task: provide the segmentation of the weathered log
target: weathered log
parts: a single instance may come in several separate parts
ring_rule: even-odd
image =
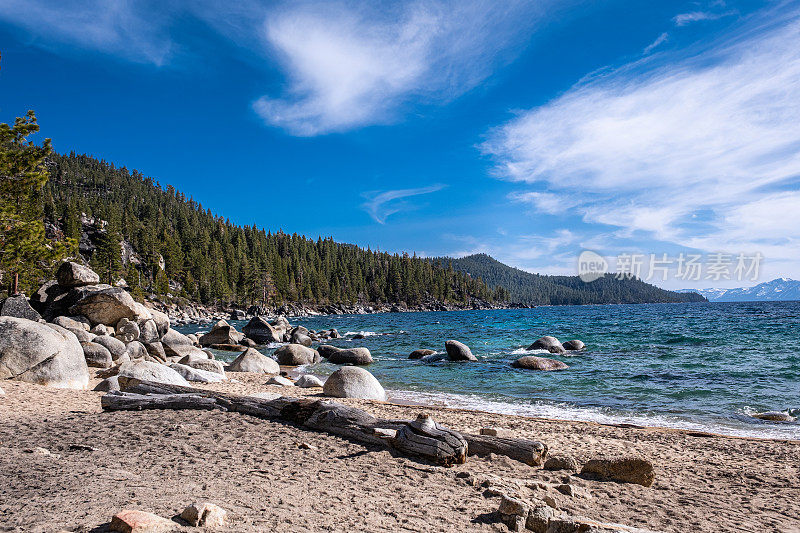
[[[104,395],[101,399],[101,407],[106,410],[138,410],[161,409],[189,409],[202,410],[225,409],[213,398],[208,398],[196,395],[186,394],[154,395],[143,395],[116,391]]]
[[[405,454],[419,455],[442,464],[462,464],[468,455],[482,456],[492,454],[503,455],[532,466],[541,465],[547,455],[547,445],[536,441],[479,435],[463,434],[437,424],[426,415],[420,415],[416,421],[378,419],[364,410],[327,400],[281,397],[266,399],[176,385],[161,384],[138,380],[129,380],[124,392],[140,395],[190,395],[214,402],[219,408],[261,418],[282,420],[300,425],[307,428],[370,444],[388,445]],[[118,399],[102,407],[109,410],[140,409],[140,401],[128,402]],[[184,406],[148,408],[208,409],[206,404],[194,402]]]
[[[542,442],[523,439],[498,437],[482,435],[462,434],[468,445],[468,455],[483,456],[491,454],[503,455],[531,466],[540,466],[546,458],[548,447]]]
[[[467,443],[462,435],[455,431],[437,424],[429,415],[423,413],[414,421],[402,426],[397,432],[395,437],[388,440],[394,448],[407,453],[429,457],[435,457],[437,462],[448,466],[454,464],[462,464],[466,461],[467,451]]]

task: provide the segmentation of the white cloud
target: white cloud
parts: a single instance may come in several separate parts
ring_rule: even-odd
[[[678,26],[684,26],[696,22],[714,20],[739,14],[734,10],[723,12],[697,11],[680,14],[673,18],[674,23]]]
[[[155,4],[125,0],[64,0],[56,3],[43,0],[4,0],[0,5],[0,20],[4,20],[23,28],[33,37],[47,43],[51,42],[76,44],[82,47],[121,56],[135,62],[150,63],[160,66],[167,60],[173,46],[166,30],[168,18]]]
[[[378,191],[365,194],[367,200],[362,206],[369,215],[377,222],[381,224],[385,224],[386,220],[390,215],[406,210],[412,209],[415,207],[406,202],[398,201],[410,197],[433,193],[443,189],[447,186],[443,184],[436,184],[425,187],[383,191]]]
[[[769,21],[746,28],[706,49],[663,65],[644,60],[577,85],[559,98],[524,113],[492,132],[483,149],[496,158],[498,177],[534,185],[549,192],[517,193],[517,199],[527,200],[547,213],[555,198],[571,198],[586,222],[616,227],[629,236],[643,234],[660,241],[707,250],[761,251],[768,259],[788,264],[800,258],[797,234],[800,193],[796,192],[800,166],[800,26],[797,10],[778,19],[774,10]]]
[[[478,84],[524,39],[529,37],[530,28],[545,6],[522,1],[491,3],[474,0],[422,0],[390,7],[341,3],[293,4],[270,15],[266,23],[265,36],[285,67],[290,81],[284,95],[266,95],[254,103],[254,108],[268,124],[283,128],[295,135],[309,136],[346,130],[365,125],[385,123],[395,120],[398,107],[411,98],[425,102],[441,102],[454,98]]]
[[[667,41],[669,37],[668,33],[665,32],[660,35],[650,44],[644,48],[643,53],[645,56],[651,52],[656,48]]]

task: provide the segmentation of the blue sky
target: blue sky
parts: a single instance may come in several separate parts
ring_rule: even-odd
[[[782,276],[800,278],[800,2],[762,1],[518,1],[438,0],[399,2],[293,1],[191,2],[6,0],[0,4],[0,122],[35,109],[44,133],[59,151],[86,152],[141,171],[171,185],[237,223],[333,238],[383,250],[454,256],[483,251],[507,263],[535,272],[575,274],[577,254],[588,248],[612,259],[621,253],[763,253],[761,280]],[[655,282],[666,287],[742,286],[753,282],[670,279]]]

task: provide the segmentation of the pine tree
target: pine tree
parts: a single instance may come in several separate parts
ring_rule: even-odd
[[[0,124],[0,275],[5,283],[9,283],[9,292],[15,294],[20,290],[33,290],[42,276],[60,259],[77,246],[74,241],[65,243],[52,241],[45,236],[44,221],[43,188],[49,176],[45,163],[46,158],[51,152],[51,140],[46,138],[40,147],[26,138],[38,132],[39,128],[34,112],[29,110],[25,117],[18,117],[12,127],[5,123]]]
[[[122,258],[121,237],[116,227],[116,223],[113,219],[108,221],[107,229],[102,234],[91,261],[95,270],[100,276],[101,280],[109,284],[114,284],[117,280],[120,274],[122,267]]]

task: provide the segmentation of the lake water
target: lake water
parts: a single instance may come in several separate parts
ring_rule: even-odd
[[[391,399],[540,417],[696,429],[732,435],[800,439],[800,423],[763,422],[747,415],[766,410],[787,411],[800,416],[800,302],[770,303],[706,303],[540,307],[534,309],[323,316],[291,319],[292,325],[301,324],[313,330],[336,328],[346,337],[329,343],[341,347],[366,346],[376,361],[368,368],[386,388]],[[428,364],[406,358],[413,349],[428,348],[443,352],[445,339],[457,339],[470,346],[479,363],[440,362]],[[524,349],[542,335],[554,335],[562,341],[578,338],[586,343],[584,351],[558,355],[529,352]],[[556,372],[541,372],[511,368],[510,362],[528,353],[564,360],[571,368]],[[304,370],[324,376],[338,368],[323,361]],[[179,328],[184,333],[197,331],[197,325]],[[355,333],[364,333],[367,338],[352,340]],[[233,322],[240,331],[245,322]],[[229,359],[233,353],[217,352]],[[261,350],[269,355],[275,347]]]

